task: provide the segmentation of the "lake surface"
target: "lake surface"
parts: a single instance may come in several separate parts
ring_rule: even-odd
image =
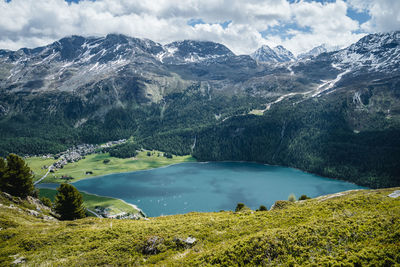
[[[79,190],[100,195],[113,197],[122,199],[129,203],[137,205],[150,217],[174,214],[180,214],[195,211],[205,212],[225,210],[234,210],[238,202],[244,203],[252,209],[256,209],[262,204],[269,208],[277,200],[286,200],[292,192],[297,198],[303,194],[313,197],[353,189],[361,189],[365,188],[351,183],[322,177],[290,168],[252,163],[232,162],[211,162],[209,163],[184,163],[150,170],[108,175],[84,180],[73,183]]]

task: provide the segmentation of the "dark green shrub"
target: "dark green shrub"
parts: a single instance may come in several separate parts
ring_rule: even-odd
[[[109,163],[110,161],[110,159],[104,159],[103,162],[105,164]]]
[[[268,210],[266,206],[262,205],[261,205],[258,210],[259,211],[267,211]]]
[[[52,207],[52,203],[50,199],[46,197],[41,197],[40,200],[44,205],[51,208]]]
[[[169,158],[169,159],[173,158],[173,155],[171,154],[166,152],[165,154],[164,152],[164,157]]]
[[[283,209],[290,205],[292,205],[292,202],[281,200],[279,200],[275,202],[272,209]]]
[[[243,203],[238,203],[235,209],[235,212],[238,212],[242,210],[246,207]]]
[[[301,195],[299,198],[299,200],[303,200],[312,199],[306,195]]]

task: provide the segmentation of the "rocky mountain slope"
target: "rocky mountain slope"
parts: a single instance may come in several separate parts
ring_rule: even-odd
[[[163,45],[147,40],[112,34],[105,37],[67,37],[44,47],[14,51],[0,50],[0,155],[10,152],[37,154],[62,151],[78,143],[99,143],[133,136],[140,146],[180,154],[192,153],[200,160],[249,160],[296,167],[323,175],[350,180],[370,187],[400,185],[400,167],[396,159],[400,158],[400,70],[400,32],[368,35],[348,48],[318,55],[307,60],[293,60],[293,55],[283,48],[265,49],[265,55],[275,55],[273,61],[262,62],[245,55],[237,56],[222,44],[189,40]]]
[[[400,264],[400,224],[400,187],[381,190],[371,190],[349,191],[298,202],[278,201],[272,210],[255,212],[247,210],[240,212],[223,211],[215,213],[191,213],[183,215],[166,216],[137,221],[90,218],[73,221],[50,221],[27,212],[26,203],[17,204],[0,195],[0,265],[23,264],[27,266],[47,265],[68,266],[83,265],[163,265],[167,266],[198,265],[310,265],[365,265],[388,266]]]

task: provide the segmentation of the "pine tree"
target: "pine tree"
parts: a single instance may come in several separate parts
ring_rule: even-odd
[[[63,184],[59,185],[61,186],[57,189],[58,192],[55,198],[55,211],[61,215],[61,220],[73,220],[83,218],[85,217],[85,211],[83,205],[83,201],[81,193],[73,186],[69,184]]]
[[[22,158],[14,154],[10,154],[7,157],[7,164],[4,169],[4,160],[0,165],[3,165],[4,173],[0,177],[1,181],[0,184],[1,190],[10,194],[14,196],[22,197],[24,198],[30,195],[34,194],[33,176],[32,176],[30,168],[26,164]]]

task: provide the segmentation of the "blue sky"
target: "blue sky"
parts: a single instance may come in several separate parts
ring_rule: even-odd
[[[141,38],[148,38],[162,44],[183,39],[208,40],[226,44],[235,54],[248,54],[262,45],[276,46],[281,44],[296,54],[306,51],[323,43],[335,46],[347,46],[369,33],[400,30],[400,0],[228,0],[176,0],[154,1],[132,0],[128,1],[108,0],[11,0],[0,0],[0,48],[15,49],[23,47],[34,47],[47,44],[68,35],[76,34],[85,36],[104,35],[111,33],[119,33]]]

